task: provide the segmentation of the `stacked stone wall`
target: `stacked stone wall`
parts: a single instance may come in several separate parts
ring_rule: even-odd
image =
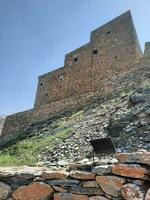
[[[90,164],[73,164],[69,166],[66,166],[65,170],[63,169],[56,171],[44,168],[37,167],[7,168],[0,168],[0,199],[6,200],[39,200],[43,199],[50,200],[124,200],[150,200],[150,152],[138,152],[136,153],[126,153],[118,154],[115,156],[117,159],[114,164],[106,164],[93,166]]]
[[[65,66],[52,72],[43,75],[39,77],[37,92],[33,110],[24,112],[20,114],[15,114],[7,117],[3,129],[1,138],[23,131],[35,122],[45,120],[54,116],[66,110],[78,109],[86,105],[95,99],[102,97],[113,92],[117,92],[126,88],[128,83],[129,88],[138,82],[140,83],[143,77],[136,71],[135,75],[131,72],[131,77],[129,73],[139,67],[139,63],[142,59],[142,55],[135,29],[130,12],[129,11],[109,22],[92,32],[90,42],[76,50],[69,53],[65,56]],[[136,75],[138,76],[139,80],[136,80]],[[132,83],[134,79],[135,83]],[[125,74],[128,73],[128,76]]]
[[[125,72],[131,70],[134,62],[142,57],[142,54],[130,12],[126,12],[126,13],[107,23],[101,27],[91,32],[91,38],[89,43],[69,53],[65,57],[65,66],[57,70],[39,77],[39,81],[35,103],[35,107],[40,107],[41,105],[61,100],[75,96],[78,96],[84,93],[104,90],[104,86],[103,82],[107,80],[117,74]]]
[[[9,136],[14,134],[18,132],[21,132],[27,129],[35,123],[44,121],[51,119],[51,118],[61,116],[61,114],[69,113],[82,109],[90,104],[97,102],[101,102],[109,97],[110,98],[118,94],[122,92],[128,91],[138,87],[146,82],[149,83],[150,81],[150,58],[147,57],[142,59],[141,58],[140,62],[134,63],[135,66],[128,72],[124,73],[120,75],[115,75],[111,78],[107,80],[103,81],[103,86],[104,84],[103,90],[94,92],[88,92],[78,96],[76,96],[59,101],[56,101],[49,104],[42,105],[38,107],[35,109],[10,116],[6,119],[4,127],[1,138],[4,140],[5,138],[9,138]]]

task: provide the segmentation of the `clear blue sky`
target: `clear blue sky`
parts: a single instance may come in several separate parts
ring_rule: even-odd
[[[128,10],[131,10],[138,35],[143,50],[145,41],[150,41],[150,29],[149,25],[150,15],[150,0],[0,0],[0,114],[8,115],[9,114],[25,110],[33,107],[34,100],[36,92],[37,81],[38,75],[42,74],[62,66],[64,62],[64,55],[68,52],[88,42],[91,31],[117,16]]]

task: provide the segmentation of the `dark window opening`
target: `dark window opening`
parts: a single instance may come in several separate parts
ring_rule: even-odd
[[[110,31],[111,30],[107,31],[107,35],[108,35],[112,32]]]
[[[45,96],[48,97],[49,95],[50,94],[46,93]]]
[[[115,56],[115,60],[116,59],[119,57]]]
[[[42,83],[41,81],[40,86],[43,86],[43,82]]]
[[[59,78],[59,82],[62,82],[64,80],[64,76],[62,74]]]
[[[101,80],[103,80],[103,78],[101,76]]]
[[[101,64],[103,64],[103,61],[101,61]]]
[[[79,84],[79,86],[80,88],[81,84]]]
[[[74,57],[73,61],[74,63],[78,61],[78,57]]]
[[[94,56],[95,55],[98,53],[97,49],[93,49],[92,51]]]

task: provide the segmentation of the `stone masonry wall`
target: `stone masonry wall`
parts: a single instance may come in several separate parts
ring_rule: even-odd
[[[99,28],[91,32],[91,39],[89,43],[69,53],[65,57],[65,66],[59,69],[39,77],[39,81],[35,103],[35,107],[39,107],[44,104],[50,103],[56,101],[62,100],[69,97],[78,96],[84,93],[102,90],[104,90],[103,81],[113,77],[116,73],[117,74],[128,71],[132,68],[132,64],[138,59],[142,56],[140,47],[134,26],[130,12],[126,12],[126,13],[118,17]]]
[[[39,77],[38,85],[34,109],[28,112],[28,111],[22,113],[12,115],[7,117],[3,129],[1,138],[8,137],[18,132],[21,132],[37,121],[45,120],[59,114],[61,111],[68,110],[85,106],[87,103],[100,96],[102,97],[110,93],[114,90],[124,90],[127,85],[120,85],[119,79],[125,74],[137,69],[142,55],[132,18],[129,11],[109,22],[92,32],[90,42],[66,55],[65,60],[65,66],[52,72],[50,72]],[[124,79],[127,83],[132,82],[133,75],[130,80],[127,76],[128,80]],[[142,81],[141,74],[138,74],[139,82]]]
[[[117,161],[116,159],[114,163],[109,164],[105,164],[99,163],[99,165],[85,164],[72,164],[64,169],[58,170],[52,170],[44,168],[36,167],[24,167],[0,168],[0,199],[5,200],[64,200],[133,200],[150,200],[150,152],[137,152],[135,153],[128,153],[116,154]]]
[[[9,133],[7,134],[5,135],[9,137],[11,134],[21,131],[19,130],[23,130],[26,126],[30,126],[32,122],[33,118],[32,119],[33,115],[33,109],[23,112],[18,113],[11,115],[6,118],[2,132],[2,136],[4,135],[3,133]]]
[[[49,104],[41,105],[42,106],[27,112],[20,113],[7,117],[4,128],[2,132],[0,144],[5,140],[9,140],[10,136],[11,136],[18,132],[22,132],[31,127],[31,129],[35,122],[36,123],[44,121],[60,115],[61,114],[73,111],[73,110],[77,110],[82,109],[92,103],[96,102],[100,102],[106,98],[107,98],[107,96],[116,94],[122,91],[126,91],[131,90],[135,88],[141,84],[145,82],[150,82],[150,58],[148,57],[141,59],[140,63],[135,63],[135,66],[128,72],[124,73],[120,75],[115,75],[110,79],[103,81],[104,87],[103,91],[90,92],[77,96],[59,101],[53,102]]]

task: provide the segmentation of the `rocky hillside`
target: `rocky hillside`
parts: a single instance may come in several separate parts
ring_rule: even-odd
[[[5,119],[5,117],[4,116],[0,116],[0,135],[1,133]]]
[[[66,165],[69,163],[78,161],[87,162],[92,158],[92,149],[89,141],[94,138],[110,136],[114,142],[117,152],[131,152],[142,149],[146,150],[150,150],[150,86],[148,82],[137,89],[132,91],[123,92],[111,98],[100,101],[88,106],[82,110],[60,118],[52,119],[43,124],[36,125],[27,133],[28,137],[22,140],[16,140],[16,143],[2,150],[0,158],[0,165],[32,165],[61,166]]]

